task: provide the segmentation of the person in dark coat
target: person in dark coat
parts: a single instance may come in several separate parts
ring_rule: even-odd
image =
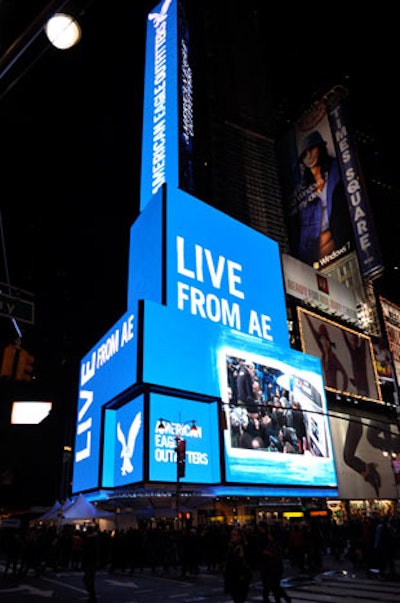
[[[84,536],[82,547],[82,557],[83,581],[88,593],[88,603],[96,603],[97,599],[95,589],[95,578],[99,563],[99,552],[100,554],[99,537],[97,527],[89,526]]]
[[[253,387],[254,375],[255,368],[253,363],[245,361],[240,368],[237,378],[237,400],[239,405],[247,407],[249,405],[253,405],[255,400]]]
[[[224,566],[224,580],[225,592],[231,596],[233,603],[245,603],[249,590],[251,578],[251,571],[249,568],[247,560],[246,541],[245,535],[242,529],[235,527],[231,529],[230,536],[226,552]]]
[[[263,603],[270,603],[269,594],[273,594],[275,603],[279,603],[283,600],[287,603],[291,603],[291,598],[281,584],[284,568],[283,560],[284,542],[284,535],[278,525],[269,526],[266,522],[260,522],[259,527],[260,536],[259,539],[259,549],[260,553],[259,562],[260,575],[263,587]]]

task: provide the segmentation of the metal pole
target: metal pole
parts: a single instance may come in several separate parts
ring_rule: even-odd
[[[180,481],[179,460],[179,456],[177,451],[176,466],[177,473],[176,488],[176,506],[177,520],[177,524],[178,532],[180,529],[180,520],[179,516],[180,512]],[[178,447],[179,437],[180,436],[176,436],[176,448]]]

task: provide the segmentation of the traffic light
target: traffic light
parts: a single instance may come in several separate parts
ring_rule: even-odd
[[[8,344],[5,348],[3,352],[2,362],[0,372],[1,377],[13,378],[15,374],[20,349],[21,348],[17,345]]]
[[[20,381],[31,381],[33,375],[34,357],[24,349],[20,348],[16,369],[15,376],[15,380]]]
[[[176,450],[177,454],[177,473],[179,478],[184,477],[185,475],[185,470],[186,448],[186,441],[183,439],[179,439],[177,442]]]

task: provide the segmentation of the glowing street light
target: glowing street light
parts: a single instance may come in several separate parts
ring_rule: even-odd
[[[50,17],[45,26],[45,32],[52,45],[59,49],[65,50],[71,48],[79,42],[82,34],[81,29],[79,24],[72,15],[64,13],[56,13]]]

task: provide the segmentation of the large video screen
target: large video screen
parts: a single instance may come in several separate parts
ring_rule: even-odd
[[[177,442],[176,438],[181,437],[186,441],[185,468],[185,475],[180,478],[181,483],[212,484],[217,483],[221,481],[218,413],[218,402],[205,402],[153,393],[150,396],[149,419],[149,480],[175,483],[177,479],[177,457],[176,450]]]
[[[197,319],[199,331],[203,328],[206,321],[271,342],[289,347],[283,276],[278,243],[242,223],[178,190],[169,197],[167,208],[167,305]],[[267,278],[260,278],[260,273],[256,266],[258,261],[267,263]]]
[[[342,326],[305,309],[298,308],[298,313],[302,346],[304,351],[321,359],[326,389],[332,391],[378,402],[382,401],[374,359],[372,342],[370,337],[360,332]]]
[[[221,395],[225,411],[226,429],[224,433],[226,476],[226,482],[277,485],[335,487],[337,483],[325,394],[319,360],[294,350],[282,352],[277,348],[268,357],[245,349],[221,348],[219,358],[219,368]]]

